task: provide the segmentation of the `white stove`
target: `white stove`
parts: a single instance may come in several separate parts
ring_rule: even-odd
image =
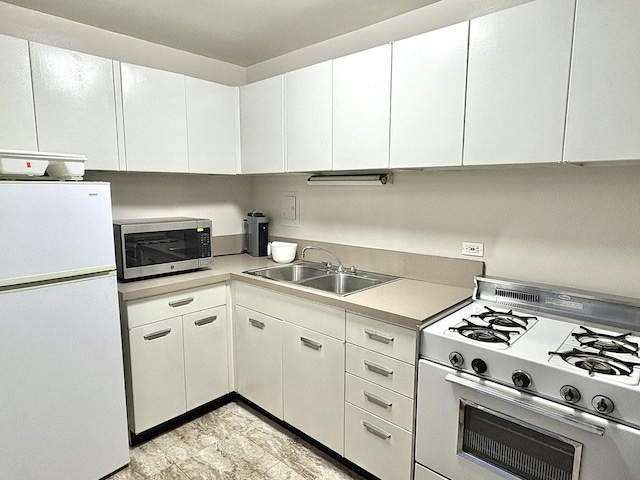
[[[510,286],[500,296],[502,284],[499,280],[479,279],[473,302],[422,329],[420,357],[466,372],[598,415],[614,418],[629,425],[640,427],[640,360],[638,353],[640,338],[628,329],[598,324],[599,319],[589,313],[594,310],[602,313],[611,299],[595,299],[593,295],[582,292],[570,294],[546,291],[540,286]],[[636,320],[640,306],[625,306],[632,311],[610,323],[621,325],[624,320]],[[640,323],[628,326],[640,330]],[[543,314],[538,313],[541,305],[545,308]],[[521,294],[518,298],[513,298],[516,292]],[[619,306],[610,310],[617,313]]]

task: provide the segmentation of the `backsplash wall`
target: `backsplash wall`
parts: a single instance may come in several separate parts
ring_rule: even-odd
[[[305,184],[306,175],[279,175],[255,177],[251,179],[251,208],[260,208],[271,218],[270,233],[277,236],[461,258],[461,248],[461,241],[485,242],[486,275],[507,277],[640,298],[640,183],[640,166],[583,167],[564,165],[551,165],[546,167],[411,171],[394,172],[393,185],[374,187],[311,186]],[[279,222],[281,195],[289,191],[299,191],[300,227],[284,227]]]

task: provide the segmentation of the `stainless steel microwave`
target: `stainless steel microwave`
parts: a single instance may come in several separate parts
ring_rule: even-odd
[[[114,221],[114,233],[117,271],[119,279],[130,280],[193,270],[212,265],[211,220],[182,217],[172,217]]]

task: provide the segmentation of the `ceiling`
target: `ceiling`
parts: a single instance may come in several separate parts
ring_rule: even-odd
[[[434,3],[439,0],[173,0],[2,0],[5,2],[140,39],[190,52],[245,67],[255,64]]]

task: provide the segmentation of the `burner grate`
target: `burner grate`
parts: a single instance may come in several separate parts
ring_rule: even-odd
[[[640,367],[640,363],[636,363],[625,361],[619,359],[603,353],[594,353],[574,348],[572,350],[563,352],[555,351],[549,351],[549,355],[557,355],[569,364],[581,369],[588,371],[590,376],[594,376],[595,373],[614,376],[631,376],[634,368]]]

